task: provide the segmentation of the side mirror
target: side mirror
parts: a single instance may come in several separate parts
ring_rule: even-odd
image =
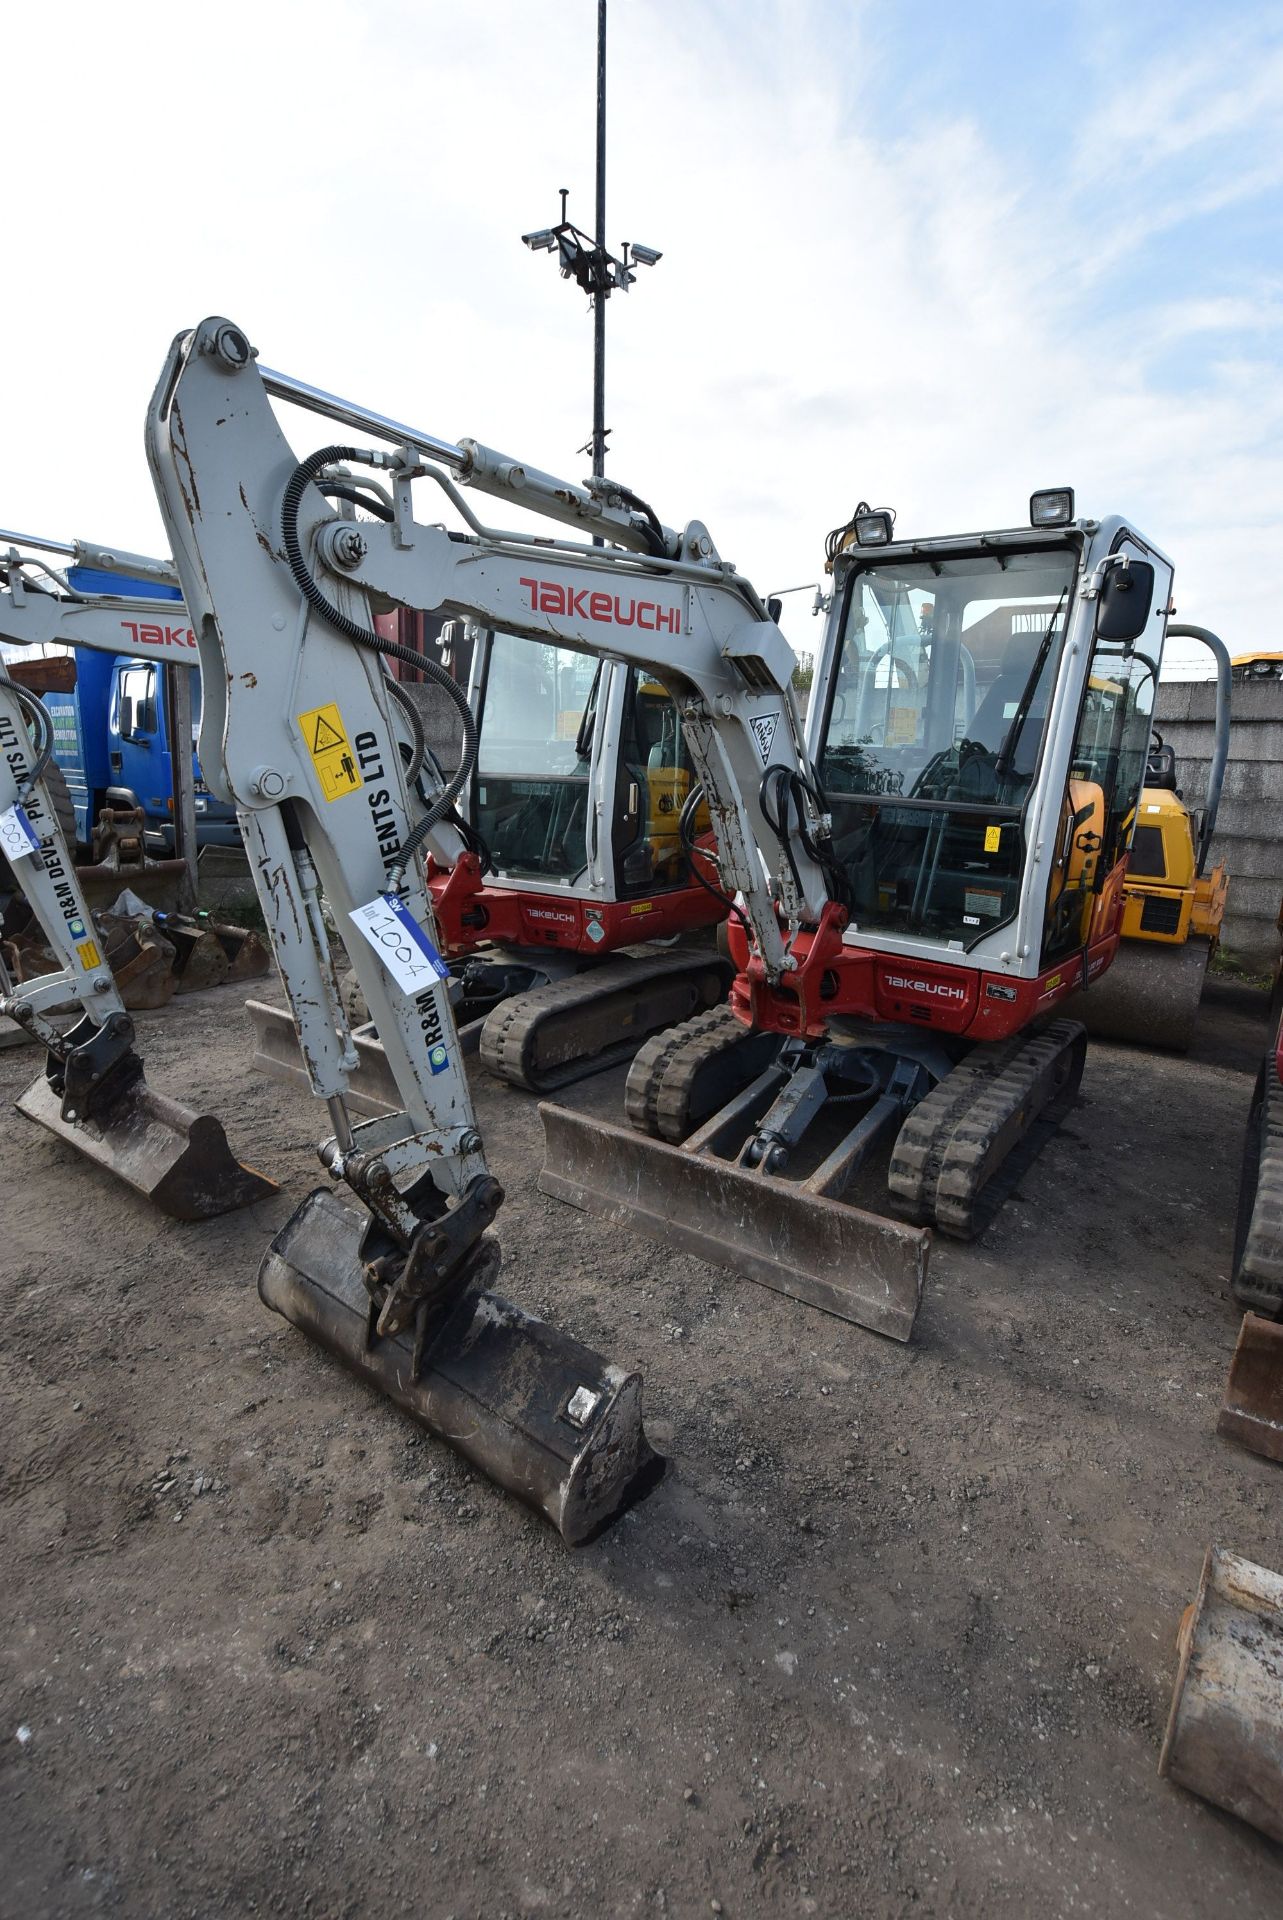
[[[119,731],[122,738],[128,740],[134,737],[134,721],[133,702],[131,697],[122,695],[119,704]]]
[[[766,603],[768,613],[772,621],[778,625],[782,612],[782,598],[778,596],[771,596]]]
[[[1097,605],[1096,634],[1099,639],[1120,642],[1135,641],[1145,631],[1151,612],[1155,580],[1153,564],[1133,558],[1128,565],[1111,567],[1105,574]]]

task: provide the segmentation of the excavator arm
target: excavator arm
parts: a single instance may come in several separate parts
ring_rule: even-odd
[[[340,580],[324,613],[302,593],[288,563],[282,515],[290,513],[308,549],[321,533],[358,545],[366,525],[336,514],[310,480],[345,456],[336,447],[302,479],[241,334],[215,320],[175,344],[148,417],[148,457],[198,646],[204,691],[200,753],[208,784],[236,804],[251,868],[313,1091],[327,1102],[333,1131],[318,1151],[327,1171],[359,1204],[358,1211],[325,1187],[312,1194],[274,1241],[260,1272],[260,1294],[530,1504],[548,1514],[568,1541],[586,1539],[650,1483],[658,1465],[642,1434],[639,1381],[488,1291],[500,1258],[490,1227],[503,1195],[483,1153],[437,945],[420,849],[449,858],[443,824],[475,756],[475,725],[462,697],[465,763],[443,791],[428,779],[411,712],[380,658],[396,648],[377,634],[368,595]],[[335,982],[332,928],[345,946],[401,1096],[401,1111],[353,1124],[346,1098],[356,1058]]]
[[[22,892],[57,962],[57,970],[21,984],[0,980],[0,1011],[28,1031],[46,1050],[46,1067],[17,1101],[19,1110],[152,1199],[163,1211],[180,1220],[202,1220],[275,1193],[275,1183],[234,1159],[219,1121],[193,1112],[149,1089],[134,1045],[135,1030],[98,941],[43,775],[52,751],[51,726],[42,706],[0,670],[0,839],[14,886]],[[71,1004],[80,1016],[67,1028],[51,1016]]]

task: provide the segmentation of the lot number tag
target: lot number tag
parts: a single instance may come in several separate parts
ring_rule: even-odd
[[[16,803],[0,813],[0,850],[10,861],[32,855],[39,850],[39,840],[21,803]]]
[[[437,981],[448,977],[448,968],[425,933],[400,899],[385,893],[351,913],[350,918],[377,953],[394,981],[407,994],[417,994]]]

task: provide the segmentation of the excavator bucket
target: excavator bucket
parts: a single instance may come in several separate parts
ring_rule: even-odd
[[[1283,1842],[1283,1575],[1212,1544],[1207,1550],[1196,1600],[1184,1611],[1177,1637],[1178,1671],[1158,1769],[1160,1774],[1253,1824],[1276,1842]]]
[[[1187,1051],[1192,1042],[1211,950],[1209,940],[1195,936],[1178,945],[1122,940],[1108,969],[1064,1010],[1083,1023],[1091,1035],[1180,1052]]]
[[[762,1285],[900,1341],[910,1340],[926,1274],[930,1232],[850,1206],[792,1181],[737,1166],[691,1146],[674,1146],[588,1115],[541,1102],[547,1160],[538,1181],[541,1191],[612,1221],[639,1229],[665,1244],[736,1271]]]
[[[174,971],[177,977],[177,991],[181,994],[221,985],[229,979],[229,962],[227,954],[212,930],[197,923],[180,921],[172,918],[165,921],[165,935],[175,949]]]
[[[254,930],[220,922],[208,921],[208,929],[221,947],[228,961],[227,980],[234,984],[265,976],[271,968],[271,951],[263,937]]]
[[[1217,1422],[1217,1432],[1274,1461],[1283,1461],[1283,1325],[1249,1312],[1244,1316],[1226,1386],[1225,1400]]]
[[[362,1243],[370,1223],[326,1188],[314,1190],[273,1242],[259,1270],[259,1297],[485,1473],[551,1522],[569,1546],[589,1541],[658,1482],[665,1464],[646,1441],[642,1423],[640,1377],[607,1363],[591,1350],[489,1291],[467,1289],[418,1356],[412,1332],[379,1338],[373,1331],[370,1296],[363,1281]],[[499,1262],[496,1243],[483,1241],[492,1272]]]
[[[137,1073],[103,1099],[91,1099],[85,1112],[73,1118],[66,1111],[67,1103],[42,1072],[16,1101],[16,1109],[136,1189],[170,1217],[182,1221],[203,1220],[252,1204],[279,1191],[274,1181],[235,1160],[221,1123],[211,1115],[198,1114],[148,1087],[139,1064]]]

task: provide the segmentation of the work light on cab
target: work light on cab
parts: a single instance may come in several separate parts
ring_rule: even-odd
[[[1074,517],[1074,493],[1072,488],[1058,488],[1035,492],[1030,499],[1030,525],[1036,528],[1051,527],[1070,524]]]

